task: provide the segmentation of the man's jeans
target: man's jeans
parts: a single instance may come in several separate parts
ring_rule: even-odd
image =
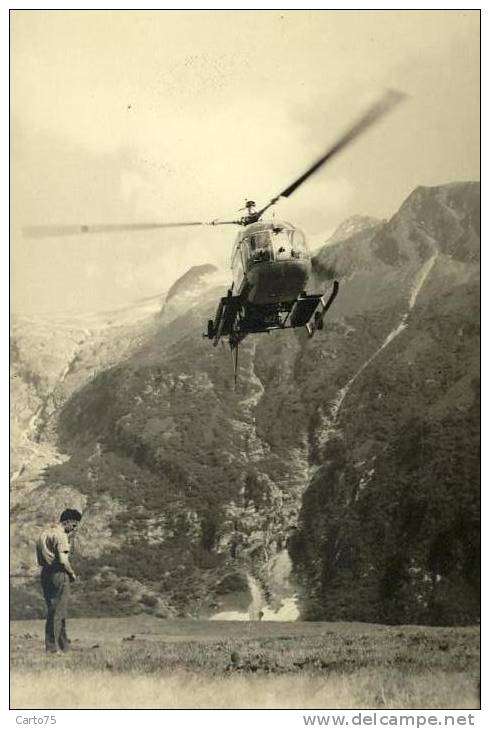
[[[66,632],[66,617],[70,585],[69,577],[65,570],[59,567],[43,567],[41,574],[41,582],[47,606],[47,617],[45,629],[45,641],[46,651],[51,652],[55,652],[59,650],[66,651],[69,649],[69,642]]]

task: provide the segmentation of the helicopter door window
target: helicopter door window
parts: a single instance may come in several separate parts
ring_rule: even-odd
[[[248,239],[246,239],[247,245],[249,266],[259,262],[271,261],[273,257],[271,243],[269,233],[265,232],[266,233],[259,233],[252,236]]]
[[[273,239],[274,243],[274,248],[275,260],[283,260],[291,258],[291,244],[289,235],[289,231],[283,229],[274,231]]]
[[[250,250],[251,248],[249,239],[244,239],[241,241],[240,248],[241,260],[244,271],[249,267],[249,263],[251,259],[251,254]]]
[[[232,262],[232,268],[234,277],[234,281],[238,288],[243,277],[243,269],[244,271],[241,255],[240,249],[238,246],[235,250]]]
[[[304,235],[301,230],[295,229],[297,230],[291,231],[291,256],[298,259],[303,258],[307,256],[307,252],[306,243]]]

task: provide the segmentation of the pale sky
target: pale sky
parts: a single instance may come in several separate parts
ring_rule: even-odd
[[[264,204],[311,164],[369,103],[389,87],[408,93],[408,99],[299,189],[290,199],[280,201],[276,213],[305,230],[314,248],[350,214],[390,217],[416,185],[436,185],[453,181],[479,179],[479,13],[475,11],[14,11],[11,15],[11,113],[12,309],[19,313],[107,309],[164,291],[191,266],[207,262],[226,265],[235,229],[226,227],[44,239],[22,239],[21,224],[179,221],[235,218],[246,197]]]

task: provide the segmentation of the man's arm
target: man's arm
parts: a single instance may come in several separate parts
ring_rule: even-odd
[[[70,563],[69,557],[70,553],[70,546],[67,535],[63,534],[63,537],[57,540],[56,547],[56,551],[58,558],[59,562],[63,567],[68,574],[71,582],[76,579],[76,575]]]
[[[69,552],[59,552],[59,561],[60,563],[68,574],[71,581],[75,581],[76,575],[70,563],[69,556]]]

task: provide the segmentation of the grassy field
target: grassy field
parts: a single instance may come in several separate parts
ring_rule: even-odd
[[[46,656],[43,645],[43,623],[39,621],[18,621],[11,624],[11,708],[435,708],[479,708],[479,631],[477,627],[454,628],[430,628],[415,626],[386,626],[346,623],[309,623],[166,621],[145,616],[124,618],[72,620],[69,625],[73,651],[63,656]]]

